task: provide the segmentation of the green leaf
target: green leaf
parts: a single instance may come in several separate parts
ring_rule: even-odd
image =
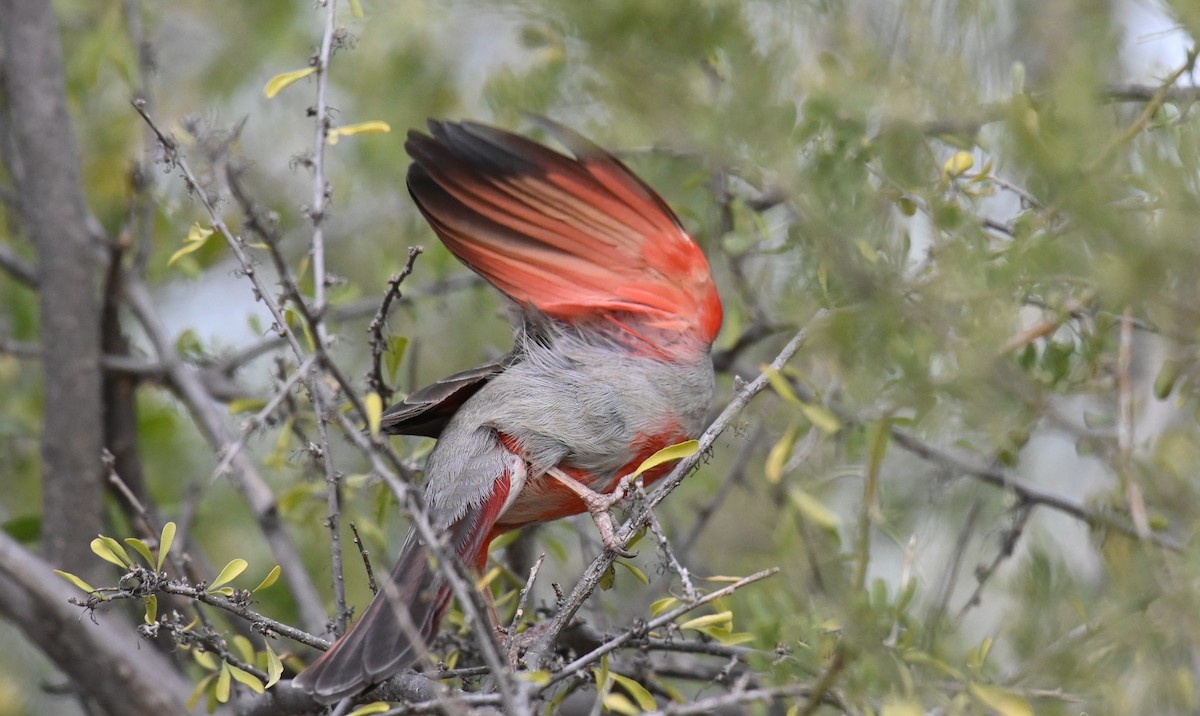
[[[643,711],[650,711],[657,709],[657,703],[653,696],[646,688],[636,681],[631,678],[613,672],[612,677],[616,684],[622,687],[636,702],[638,707]]]
[[[679,625],[679,629],[697,629],[714,626],[726,626],[732,624],[732,611],[723,611],[717,613],[691,619]]]
[[[624,561],[616,560],[614,563],[623,567],[632,573],[635,578],[639,580],[642,584],[647,585],[649,584],[649,580],[645,573],[637,567]]]
[[[42,520],[39,514],[28,514],[11,518],[3,523],[2,530],[16,541],[23,543],[34,543],[40,538]]]
[[[299,80],[312,74],[316,71],[316,67],[309,67],[304,69],[279,74],[271,78],[266,84],[264,88],[264,94],[267,99],[271,99],[288,86]]]
[[[123,541],[141,556],[149,567],[153,568],[155,565],[155,561],[148,545],[143,540],[136,538],[127,538]]]
[[[216,592],[218,588],[234,579],[238,576],[247,568],[248,564],[245,559],[235,558],[228,563],[210,585],[208,591],[210,594]]]
[[[370,716],[376,714],[384,713],[391,709],[391,705],[386,702],[379,701],[361,706],[351,712],[346,716]]]
[[[168,261],[167,266],[170,267],[179,259],[202,248],[210,237],[214,234],[213,230],[201,227],[198,223],[194,223],[190,229],[188,234],[184,241],[184,246],[173,254]]]
[[[602,590],[607,591],[611,589],[615,582],[615,570],[612,564],[610,564],[605,571],[599,580],[598,585]]]
[[[202,667],[211,671],[215,671],[218,667],[218,663],[212,653],[205,651],[193,650],[193,658]]]
[[[232,640],[242,660],[248,662],[253,662],[255,655],[254,649],[252,644],[248,638],[240,634],[234,636]]]
[[[281,573],[281,568],[279,565],[275,565],[272,569],[255,588],[251,592],[257,592],[272,586],[277,580]]]
[[[880,716],[923,716],[925,712],[924,708],[918,702],[907,699],[893,699],[884,703],[880,712]]]
[[[784,466],[794,447],[798,431],[796,425],[791,425],[769,451],[765,464],[765,471],[767,479],[770,484],[778,484],[782,477]]]
[[[820,527],[835,532],[840,526],[840,517],[833,511],[818,500],[799,488],[794,488],[789,491],[789,496],[793,504],[805,519]]]
[[[603,698],[603,705],[605,710],[629,716],[636,716],[642,712],[628,698],[621,694],[615,693],[610,693]]]
[[[386,133],[391,131],[390,125],[383,121],[373,120],[338,127],[330,130],[327,135],[327,140],[328,144],[333,145],[337,144],[340,137],[371,133]]]
[[[113,550],[109,542],[116,543],[110,538],[105,538],[101,536],[92,540],[90,544],[91,549],[96,555],[109,562],[119,567],[126,568],[132,564],[124,550],[117,544],[117,549],[119,553]]]
[[[266,672],[268,675],[268,680],[265,686],[269,688],[279,681],[284,671],[284,667],[278,655],[274,652],[269,643],[265,645]]]
[[[175,538],[176,530],[176,524],[173,522],[167,522],[163,527],[160,537],[156,571],[162,571],[163,565]]]
[[[233,679],[243,684],[259,695],[265,691],[265,687],[259,678],[252,674],[234,665],[226,664],[226,667]]]
[[[251,413],[259,411],[266,405],[266,400],[259,398],[238,398],[230,401],[227,406],[227,410],[230,415],[235,415],[245,413]]]
[[[518,672],[517,675],[520,679],[539,686],[544,686],[550,683],[551,673],[547,670],[534,670],[530,671]]]
[[[993,685],[973,683],[968,686],[971,695],[987,707],[1003,716],[1033,716],[1034,712],[1029,702],[1019,695],[1001,687]]]
[[[956,177],[960,176],[971,169],[975,163],[971,152],[962,151],[958,151],[947,160],[943,166],[943,174],[948,177]]]
[[[209,686],[217,676],[216,674],[210,674],[200,681],[196,686],[188,700],[185,708],[190,712],[194,709],[198,702],[200,697],[202,696]]]
[[[632,475],[636,477],[662,464],[692,456],[699,450],[699,442],[695,440],[689,440],[684,442],[663,448],[652,455],[642,462]]]
[[[216,699],[219,703],[227,703],[231,692],[232,676],[229,665],[223,662],[219,671],[214,692]]]
[[[840,420],[828,409],[823,406],[807,403],[803,403],[800,408],[803,415],[812,423],[826,435],[832,435],[838,432],[841,428]]]
[[[679,603],[678,599],[674,597],[664,597],[653,602],[650,606],[650,612],[651,616],[656,617],[665,612]]]
[[[92,594],[104,599],[103,595],[100,595],[96,589],[80,578],[70,573],[59,570],[52,570],[58,575],[79,589],[87,593]]]
[[[385,360],[385,364],[390,380],[394,381],[400,364],[406,351],[409,341],[406,336],[398,336],[391,338],[388,342],[388,349],[384,356]]]
[[[382,400],[378,393],[372,391],[364,398],[364,405],[367,415],[367,420],[370,433],[372,437],[378,437],[380,430],[382,413],[383,409]]]
[[[158,604],[156,595],[149,595],[143,599],[143,601],[145,608],[144,620],[146,624],[152,624],[156,621]]]
[[[358,18],[364,17],[364,12],[360,0],[349,0],[349,4],[351,11],[353,17]]]

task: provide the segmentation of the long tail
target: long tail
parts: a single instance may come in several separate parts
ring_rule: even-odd
[[[450,601],[452,590],[414,530],[409,535],[387,581],[358,621],[320,657],[295,678],[293,685],[310,693],[321,703],[333,703],[383,681],[409,666],[424,653],[436,633]],[[505,474],[494,482],[491,493],[479,504],[470,507],[452,522],[445,535],[447,544],[466,565],[479,569],[485,562],[493,528],[508,495],[509,479]]]
[[[426,646],[436,633],[450,600],[451,591],[437,569],[431,567],[427,550],[411,532],[398,561],[388,579],[362,616],[348,632],[295,679],[295,686],[311,693],[319,702],[332,703],[359,692],[407,667],[426,650]]]

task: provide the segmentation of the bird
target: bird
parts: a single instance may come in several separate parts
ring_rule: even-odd
[[[428,120],[428,134],[411,129],[404,145],[412,160],[407,176],[407,189],[420,212],[450,253],[508,298],[514,333],[514,350],[496,361],[451,376],[413,393],[384,412],[379,425],[384,433],[422,435],[439,439],[424,465],[424,505],[434,530],[465,565],[483,571],[490,542],[503,532],[586,512],[591,513],[606,547],[622,554],[608,510],[623,494],[621,480],[658,450],[701,435],[715,389],[710,350],[722,324],[722,304],[704,253],[663,199],[615,156],[561,124],[540,117],[536,120],[570,155],[524,136],[477,122]],[[324,704],[355,695],[406,669],[426,651],[450,603],[451,589],[416,530],[409,533],[390,576],[359,619],[329,649],[296,677],[293,684]],[[667,472],[666,464],[642,475],[646,485]]]

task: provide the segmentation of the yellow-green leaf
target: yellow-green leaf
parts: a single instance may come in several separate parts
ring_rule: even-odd
[[[620,685],[636,702],[638,707],[643,711],[650,711],[657,708],[657,702],[648,690],[638,682],[630,678],[617,673],[613,672],[612,677],[616,684]]]
[[[611,563],[602,575],[598,583],[598,585],[602,590],[607,591],[611,589],[615,582],[615,570]]]
[[[90,544],[91,549],[96,555],[109,562],[117,566],[124,568],[130,566],[129,557],[125,555],[124,550],[120,550],[120,556],[112,550],[108,543],[102,536],[92,540]]]
[[[1029,702],[1019,695],[1001,687],[993,685],[972,683],[969,687],[970,694],[990,709],[1004,716],[1033,716],[1034,712]]]
[[[242,635],[235,635],[232,640],[241,658],[247,662],[253,662],[255,655],[254,649],[252,644],[248,638]]]
[[[721,633],[713,634],[723,646],[733,646],[754,641],[756,637],[752,633],[744,632],[735,633],[727,632]]]
[[[265,671],[268,675],[268,680],[265,686],[269,688],[279,681],[284,671],[283,664],[268,643],[265,645],[266,667]]]
[[[265,589],[273,585],[279,577],[281,573],[281,568],[279,565],[275,565],[272,569],[252,591],[255,592]]]
[[[364,17],[364,12],[360,0],[349,0],[350,9],[353,17],[358,18]]]
[[[97,593],[97,590],[80,578],[70,573],[59,570],[52,570],[58,575],[79,589],[87,593],[103,597]]]
[[[266,400],[259,398],[241,398],[232,400],[227,404],[227,410],[230,415],[235,415],[244,413],[256,412],[266,406]]]
[[[360,134],[375,133],[385,133],[390,132],[390,125],[383,121],[373,120],[339,127],[332,129],[328,132],[327,139],[328,144],[332,145],[337,144],[341,136],[351,136]]]
[[[621,694],[615,693],[610,693],[604,697],[603,702],[604,708],[609,711],[629,716],[636,716],[642,712],[628,698]]]
[[[217,588],[231,581],[241,574],[247,568],[248,564],[245,559],[235,558],[228,563],[210,585],[208,591],[211,593],[217,591]]]
[[[229,665],[226,663],[222,663],[215,686],[214,693],[218,702],[223,703],[228,702],[231,690],[232,677]]]
[[[264,95],[269,99],[274,98],[278,93],[291,84],[312,74],[316,71],[316,67],[310,67],[303,69],[279,74],[271,78],[264,87]]]
[[[687,621],[679,625],[679,629],[697,629],[705,627],[728,625],[732,623],[732,611],[724,611],[695,618]]]
[[[770,366],[764,366],[762,370],[767,379],[769,384],[775,392],[787,402],[798,408],[802,408],[805,404],[795,393],[787,379],[776,369]]]
[[[964,151],[958,151],[947,160],[943,166],[943,173],[948,177],[958,177],[973,167],[974,161],[971,153]]]
[[[679,603],[678,599],[674,597],[664,597],[653,602],[650,606],[650,615],[656,617]]]
[[[925,712],[922,706],[917,702],[906,699],[893,699],[884,703],[880,712],[880,716],[923,716]]]
[[[145,561],[148,566],[153,567],[155,564],[150,548],[143,540],[136,538],[126,538],[124,542],[137,552]]]
[[[689,440],[684,442],[663,448],[652,455],[642,462],[633,474],[636,477],[662,464],[692,456],[699,450],[699,442],[695,440]]]
[[[818,500],[799,488],[794,488],[788,493],[793,504],[806,519],[819,527],[833,531],[838,529],[840,525],[840,519],[838,515]]]
[[[145,609],[144,620],[146,624],[152,624],[156,621],[158,604],[156,595],[148,595],[144,600]]]
[[[368,423],[369,431],[372,437],[378,437],[380,430],[382,413],[383,409],[382,400],[378,393],[372,392],[365,397],[364,402]]]
[[[202,667],[209,670],[216,670],[218,666],[217,662],[212,653],[205,651],[193,650],[193,659]]]
[[[837,433],[841,428],[841,424],[838,418],[828,409],[823,406],[807,403],[802,403],[800,409],[803,415],[819,429],[828,436]]]
[[[649,580],[643,571],[633,565],[623,561],[618,560],[613,562],[623,567],[632,573],[635,578],[639,580],[642,584],[647,585],[649,584]]]
[[[361,706],[351,712],[346,716],[371,716],[375,714],[379,714],[384,713],[391,709],[391,705],[386,702],[379,701]]]
[[[170,267],[180,258],[195,251],[199,250],[214,233],[212,229],[201,227],[198,223],[194,223],[190,229],[184,240],[184,246],[173,254],[168,261],[167,266]]]
[[[167,522],[161,531],[156,570],[161,571],[166,558],[173,543],[176,532],[176,524],[173,522]]]
[[[516,675],[521,679],[539,686],[544,686],[550,683],[551,673],[547,670],[534,670],[532,671],[520,672]]]
[[[733,583],[741,581],[743,577],[727,575],[714,575],[701,578],[705,581],[717,583]]]
[[[218,588],[214,589],[209,589],[207,593],[228,597],[232,597],[235,592],[234,588],[229,586],[228,586]]]
[[[791,425],[769,451],[765,464],[765,471],[767,479],[770,484],[778,484],[782,477],[784,467],[793,450],[798,431],[796,425]]]
[[[236,666],[227,664],[226,667],[229,671],[233,679],[243,684],[259,695],[265,691],[265,687],[259,678],[252,674]]]
[[[193,710],[199,699],[204,693],[217,675],[215,674],[210,674],[203,679],[198,683],[187,701],[186,708],[189,712]]]
[[[487,589],[491,583],[493,581],[502,574],[503,570],[500,566],[495,566],[485,574],[478,579],[475,586],[477,591],[483,591]]]

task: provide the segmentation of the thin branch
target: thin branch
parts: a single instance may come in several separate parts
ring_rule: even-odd
[[[367,328],[372,356],[372,369],[368,376],[368,385],[387,405],[394,392],[384,379],[382,369],[382,357],[387,347],[387,343],[383,336],[383,329],[386,324],[388,313],[393,301],[403,298],[400,289],[403,281],[412,273],[416,258],[425,250],[422,246],[411,246],[408,252],[408,259],[400,272],[391,276],[388,282],[389,287],[375,315]]]
[[[1131,517],[1139,538],[1145,540],[1150,534],[1149,522],[1141,487],[1132,463],[1134,428],[1134,410],[1131,375],[1132,353],[1132,309],[1126,306],[1120,326],[1117,374],[1118,400],[1118,432],[1117,471],[1125,487],[1126,497]]]
[[[38,284],[36,267],[19,256],[6,245],[0,243],[0,269],[8,273],[11,277],[30,288],[36,288]]]
[[[353,540],[360,554],[368,581],[368,585],[372,595],[378,594],[378,587],[370,560],[369,552],[365,547],[362,541],[357,527],[354,522],[348,522],[353,534]]]

